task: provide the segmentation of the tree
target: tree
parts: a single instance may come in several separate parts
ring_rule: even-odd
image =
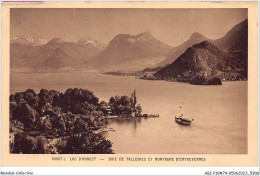
[[[26,133],[22,133],[18,132],[15,136],[14,142],[14,146],[13,153],[17,153],[32,154],[35,149],[37,144],[37,140],[34,138],[25,134]]]
[[[114,112],[118,115],[122,114],[123,110],[124,110],[124,106],[120,105],[119,106],[115,105],[114,108]]]
[[[86,122],[82,122],[82,120],[78,119],[73,123],[73,128],[74,126],[73,130],[74,134],[78,134],[76,135],[80,136],[80,134],[85,132],[88,131],[89,128],[87,123]]]
[[[23,123],[26,128],[32,128],[36,119],[39,115],[38,115],[37,111],[36,111],[29,105],[25,102],[24,102],[20,104],[18,104],[18,105],[15,109],[13,115],[14,119],[16,119]]]
[[[142,110],[142,107],[138,104],[135,109],[136,109],[136,113],[141,114]]]
[[[53,95],[53,100],[52,105],[55,106],[59,106],[60,108],[61,104],[61,100],[60,95],[59,93],[55,93],[54,97]]]
[[[110,106],[111,105],[114,105],[116,101],[114,97],[111,97],[109,101]]]
[[[24,124],[20,122],[17,120],[13,120],[11,121],[10,122],[9,128],[10,126],[9,130],[10,128],[10,132],[20,132],[24,130]]]
[[[49,119],[50,118],[45,118],[47,119],[40,119],[36,122],[37,126],[38,129],[42,131],[48,131],[52,130],[52,125]]]
[[[80,114],[84,115],[89,113],[95,110],[96,107],[92,104],[87,103],[89,102],[85,102],[83,103],[77,104],[74,109],[71,109],[72,112],[76,114]]]
[[[47,154],[51,152],[49,151],[48,150],[47,144],[46,140],[45,140],[42,138],[38,138],[37,141],[36,147],[33,152],[33,153],[42,154]]]
[[[24,98],[23,95],[23,93],[21,92],[17,92],[19,93],[15,93],[14,98],[16,102],[17,100],[17,102]]]
[[[92,97],[91,101],[89,102],[92,103],[93,105],[97,105],[99,101],[100,100],[96,97]]]
[[[10,120],[13,119],[15,110],[17,106],[17,103],[14,101],[10,101],[9,106],[9,116]]]
[[[129,106],[131,102],[131,99],[127,96],[122,96],[120,102],[121,105],[125,106]]]
[[[39,101],[39,106],[40,108],[46,105],[47,101],[48,103],[47,98],[48,90],[44,89],[41,89],[39,94],[38,95],[40,100]]]
[[[123,113],[130,114],[132,113],[132,109],[130,107],[126,106],[127,107],[124,107],[123,111],[125,112]]]
[[[63,117],[58,117],[58,116],[54,118],[53,118],[52,122],[51,120],[52,127],[58,131],[60,132],[58,133],[62,133],[61,134],[66,132],[66,125],[64,121]]]
[[[39,100],[38,96],[33,89],[27,89],[23,94],[24,99],[30,106],[34,108],[38,107]]]
[[[108,112],[106,108],[101,107],[100,110],[100,112],[101,110],[106,117],[108,114]]]
[[[92,132],[85,132],[87,133],[83,133],[80,137],[75,136],[71,136],[68,140],[64,148],[61,149],[62,153],[67,154],[112,154],[113,152],[112,147],[112,143],[108,140],[107,140],[102,136],[99,134],[95,134]]]
[[[97,106],[99,101],[99,99],[93,95],[94,94],[86,89],[80,89],[74,88],[76,89],[67,89],[64,95],[63,96],[63,102],[65,102],[62,107],[65,111],[65,112],[70,111],[74,113],[75,113],[82,110],[81,106],[84,106],[85,103],[87,103],[91,105]]]
[[[115,97],[115,102],[118,103],[119,102],[120,104],[121,97],[117,95]]]
[[[15,101],[15,97],[14,94],[11,94],[9,98],[10,102],[13,101]]]

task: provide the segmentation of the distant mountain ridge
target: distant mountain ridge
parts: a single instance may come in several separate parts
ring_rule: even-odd
[[[111,40],[107,46],[99,42],[88,37],[81,38],[77,43],[67,42],[59,38],[54,38],[48,42],[40,38],[24,36],[19,36],[11,39],[11,51],[10,55],[11,59],[11,68],[32,68],[38,70],[42,69],[59,70],[64,68],[81,69],[109,69],[106,71],[131,71],[142,70],[149,67],[151,68],[160,67],[167,65],[171,65],[180,57],[187,52],[193,57],[194,56],[189,48],[197,48],[197,44],[205,41],[210,42],[200,49],[202,53],[212,59],[212,61],[219,57],[214,53],[209,52],[208,47],[212,45],[216,46],[215,50],[225,54],[224,59],[228,53],[232,59],[226,63],[232,62],[235,68],[242,68],[247,70],[247,66],[248,34],[248,21],[244,19],[244,21],[236,25],[228,31],[226,35],[219,39],[215,40],[208,39],[208,38],[197,32],[193,33],[187,41],[177,47],[173,47],[155,38],[149,31],[134,35],[126,34],[118,34]],[[203,57],[197,51],[199,49],[195,49],[197,53],[196,56]],[[208,70],[206,65],[204,69]]]
[[[87,66],[104,67],[108,66],[112,66],[120,64],[125,64],[125,66],[135,66],[141,64],[145,64],[145,62],[152,64],[153,62],[157,62],[163,59],[168,54],[172,47],[162,42],[157,39],[149,32],[145,32],[140,34],[135,35],[123,34],[116,35],[109,43],[106,49],[105,49],[97,55],[92,58],[86,62]]]
[[[187,41],[182,44],[178,46],[173,48],[170,55],[166,57],[166,59],[159,63],[158,64],[159,67],[164,66],[168,64],[170,64],[174,61],[189,47],[197,43],[199,43],[206,40],[211,42],[213,43],[221,49],[232,51],[240,51],[247,52],[248,42],[247,43],[248,37],[248,21],[246,18],[245,20],[239,23],[229,30],[226,35],[220,38],[215,40],[209,39],[197,32],[193,33]]]
[[[248,48],[248,21],[247,19],[240,23],[239,23],[236,25],[230,30],[228,32],[225,36],[221,38],[214,41],[213,41],[215,45],[217,45],[219,48],[231,51],[242,51],[247,52]]]
[[[175,47],[171,50],[169,55],[161,62],[156,65],[160,67],[163,66],[164,66],[173,62],[189,47],[197,43],[199,43],[206,40],[210,40],[201,34],[197,32],[194,32],[187,41],[180,45],[176,47]]]
[[[80,69],[83,65],[86,60],[95,55],[105,48],[105,45],[100,43],[101,42],[89,40],[88,42],[86,39],[84,45],[80,39],[78,43],[68,42],[65,41],[60,38],[54,38],[50,41],[39,44],[38,40],[30,40],[22,38],[22,39],[19,38],[15,40],[11,40],[11,50],[10,54],[11,62],[11,68],[29,68],[39,70],[43,69],[46,70],[57,70],[66,68],[73,69]],[[34,39],[33,37],[30,38]]]
[[[39,37],[33,37],[22,35],[20,36],[16,36],[18,37],[11,38],[10,42],[11,44],[15,43],[17,44],[26,45],[37,46],[42,45],[47,43],[47,41]]]

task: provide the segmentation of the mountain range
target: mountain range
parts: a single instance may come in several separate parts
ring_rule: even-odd
[[[214,77],[218,77],[225,78],[225,73],[232,74],[241,79],[245,79],[247,75],[247,65],[245,61],[244,63],[240,60],[246,60],[246,55],[241,54],[237,53],[224,52],[224,51],[220,49],[212,43],[208,41],[203,41],[202,43],[196,44],[189,48],[179,57],[171,64],[163,68],[155,73],[155,76],[161,79],[176,79],[182,81],[188,81],[193,78],[197,76]]]
[[[120,64],[120,67],[125,69],[129,67],[130,68],[143,68],[154,65],[160,61],[162,61],[165,57],[172,49],[172,47],[162,42],[157,39],[149,32],[145,32],[137,35],[121,34],[117,35],[111,40],[106,48],[97,55],[87,61],[86,64],[88,66],[101,67],[105,67],[109,66],[112,67],[116,65],[117,68]]]
[[[213,43],[221,49],[232,51],[243,51],[247,52],[248,46],[248,21],[247,19],[242,22],[236,25],[230,30],[228,32],[225,36],[219,39],[213,41]]]
[[[244,21],[236,25],[221,38],[216,40],[209,39],[198,32],[193,33],[187,41],[177,47],[173,47],[155,38],[150,32],[146,32],[135,35],[125,34],[121,34],[117,35],[111,40],[107,46],[98,41],[87,38],[81,38],[77,43],[67,42],[59,38],[54,38],[48,42],[40,38],[34,37],[22,36],[16,37],[11,39],[11,49],[10,54],[11,64],[11,68],[32,68],[35,70],[48,69],[46,70],[81,69],[87,70],[90,69],[99,69],[124,70],[139,70],[148,67],[164,67],[165,66],[169,69],[175,69],[180,71],[178,72],[187,71],[176,67],[181,60],[186,62],[190,54],[190,58],[199,58],[201,64],[197,65],[191,64],[192,62],[187,62],[194,67],[203,67],[203,70],[215,69],[210,65],[208,66],[202,65],[208,62],[218,63],[227,63],[232,62],[234,67],[239,68],[247,69],[248,23],[246,19]],[[156,74],[163,73],[176,73],[176,71],[169,71],[165,72],[161,71]],[[228,62],[226,58],[233,58]],[[206,58],[210,61],[203,62]],[[218,72],[222,70],[217,67]]]
[[[194,32],[187,41],[182,44],[178,46],[173,48],[168,56],[161,62],[156,65],[160,67],[161,67],[171,63],[177,59],[187,48],[193,45],[209,39],[204,36],[201,34],[197,32]]]
[[[10,51],[11,63],[11,67],[18,68],[31,68],[35,70],[57,70],[66,68],[73,69],[80,69],[84,63],[84,61],[88,59],[97,54],[107,46],[97,41],[84,39],[79,39],[78,43],[66,42],[59,38],[55,38],[47,42],[38,42],[38,40],[33,40],[32,41],[30,37],[26,37],[22,37],[16,38],[11,39],[11,47]]]
[[[194,78],[198,76],[205,77],[219,77],[224,80],[242,80],[247,79],[248,62],[247,51],[248,40],[247,39],[248,32],[247,25],[247,20],[246,20],[232,28],[223,38],[216,40],[212,41],[204,41],[200,43],[194,45],[190,47],[172,63],[161,69],[153,75],[159,79],[170,79],[182,81],[189,81]]]
[[[21,35],[23,36],[19,36],[12,38],[11,37],[10,43],[18,43],[22,45],[37,46],[42,45],[47,43],[47,41],[39,37],[35,37],[25,36]]]

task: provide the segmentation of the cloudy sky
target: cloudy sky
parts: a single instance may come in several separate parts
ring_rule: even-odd
[[[188,39],[193,32],[198,32],[211,39],[216,39],[225,35],[233,26],[247,18],[247,9],[54,9],[36,9],[19,9],[15,8],[11,10],[11,38],[20,35],[25,35],[39,37],[49,40],[55,37],[61,38],[66,41],[71,41],[76,42],[81,38],[85,38],[89,37],[100,41],[107,44],[115,35],[123,33],[128,34],[136,34],[149,31],[158,39],[175,47]]]

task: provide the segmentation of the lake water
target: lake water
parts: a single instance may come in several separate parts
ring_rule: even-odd
[[[222,86],[201,86],[184,83],[161,81],[154,81],[140,80],[133,77],[116,76],[100,74],[95,72],[79,72],[32,74],[15,73],[11,72],[10,91],[13,93],[31,88],[38,92],[41,88],[59,90],[64,92],[67,88],[85,88],[93,92],[101,100],[108,101],[111,96],[120,95],[126,95],[130,96],[134,89],[136,90],[138,104],[142,105],[143,113],[149,113],[160,114],[160,118],[122,119],[109,120],[108,128],[114,128],[116,132],[110,132],[103,134],[106,138],[112,141],[114,150],[116,154],[243,154],[247,153],[247,81],[233,82],[224,82]],[[181,126],[175,123],[174,117],[183,113],[188,119],[195,119],[191,126]]]

